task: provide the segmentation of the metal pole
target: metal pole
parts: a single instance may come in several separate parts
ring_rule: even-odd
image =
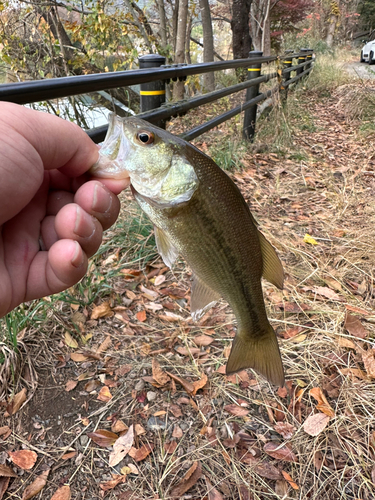
[[[255,133],[255,129],[257,110],[257,104],[254,104],[253,106],[246,110],[244,115],[243,134],[243,138],[252,141],[254,137]],[[256,63],[252,64],[248,67],[248,80],[254,79],[260,76],[261,72],[261,62]],[[259,83],[247,89],[245,101],[249,101],[259,95]],[[261,57],[264,53],[260,51],[249,51],[249,58]]]
[[[287,73],[283,73],[283,76],[280,89],[281,93],[281,98],[286,101],[288,91],[288,87],[284,84],[291,78],[291,72],[285,72]],[[291,55],[293,52],[293,50],[286,50],[284,56],[284,58],[282,62],[283,66],[283,69],[292,67],[293,61]]]
[[[154,82],[142,83],[140,86],[140,96],[141,112],[149,111],[159,107],[165,102],[165,80],[152,81]],[[139,58],[139,65],[140,69],[146,69],[150,68],[150,73],[152,72],[152,68],[159,67],[165,64],[166,58],[163,56],[156,54],[149,54]],[[160,120],[156,125],[162,128],[165,128],[165,120]]]
[[[306,61],[310,61],[310,65],[309,63],[304,69],[309,69],[312,65],[312,59],[313,55],[312,53],[312,49],[307,48],[305,49],[301,49],[302,52],[309,52],[306,56]]]
[[[306,58],[306,56],[299,56],[298,59],[298,64],[305,62]],[[305,69],[306,68],[298,68],[296,71],[296,76],[300,75]],[[308,49],[300,49],[300,52],[304,52]]]

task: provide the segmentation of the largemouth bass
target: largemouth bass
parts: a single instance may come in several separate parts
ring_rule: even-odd
[[[191,298],[190,304],[192,316],[196,320],[221,297],[229,303],[237,319],[238,326],[225,372],[231,374],[246,368],[252,368],[264,376],[271,382],[282,387],[284,383],[284,373],[276,335],[267,318],[261,284],[261,276],[281,289],[283,285],[283,268],[275,250],[258,229],[249,208],[239,190],[229,177],[213,160],[189,143],[139,118],[120,118],[112,114],[106,138],[101,148],[99,161],[92,167],[91,172],[95,177],[110,178],[121,178],[130,177],[132,192],[137,202],[154,224],[157,248],[167,266],[172,266],[179,254],[184,258],[193,271]]]

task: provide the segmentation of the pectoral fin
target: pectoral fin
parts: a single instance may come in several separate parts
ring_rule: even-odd
[[[194,321],[198,321],[209,308],[211,308],[220,297],[220,295],[216,292],[210,288],[200,279],[196,276],[193,277],[190,306],[191,314]]]
[[[277,339],[272,326],[268,323],[268,330],[260,335],[249,335],[249,332],[239,331],[234,339],[226,368],[226,375],[231,374],[247,368],[251,368],[264,376],[269,382],[282,387],[284,384],[284,372],[278,345]]]
[[[162,230],[155,226],[154,225],[154,230],[156,243],[158,251],[166,265],[171,268],[173,264],[177,258],[179,253],[178,253],[177,249],[173,246],[168,237]]]
[[[280,289],[284,288],[283,287],[284,275],[282,264],[275,250],[262,233],[258,231],[259,241],[260,243],[263,261],[263,270],[262,274],[265,279]]]

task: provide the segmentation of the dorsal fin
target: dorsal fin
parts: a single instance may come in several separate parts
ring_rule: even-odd
[[[259,241],[260,243],[263,261],[263,269],[262,274],[265,279],[280,289],[284,288],[283,287],[284,275],[282,264],[275,250],[262,233],[258,231]]]
[[[177,250],[172,244],[166,234],[158,227],[154,226],[154,231],[156,243],[158,251],[166,265],[171,268],[173,264],[176,260],[178,256],[179,252]]]
[[[194,275],[192,284],[191,295],[190,308],[192,317],[194,321],[198,321],[209,308],[213,306],[216,301],[220,298],[220,295],[205,284],[203,280]]]

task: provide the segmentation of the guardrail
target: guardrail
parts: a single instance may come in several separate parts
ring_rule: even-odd
[[[0,85],[0,101],[7,101],[21,104],[25,104],[109,89],[140,84],[141,113],[136,116],[163,127],[166,119],[183,114],[192,109],[243,90],[247,89],[246,98],[244,103],[182,134],[183,139],[191,140],[236,115],[244,111],[243,137],[250,140],[254,137],[256,120],[257,104],[280,90],[286,98],[288,87],[310,73],[313,62],[313,50],[301,48],[299,53],[288,52],[280,58],[275,56],[263,57],[261,52],[253,51],[249,53],[249,58],[198,64],[165,66],[165,57],[153,54],[139,58],[141,69],[100,74],[83,75]],[[187,76],[223,70],[233,68],[247,68],[248,79],[244,82],[183,101],[172,103],[165,103],[165,87],[170,81],[185,80]],[[108,127],[108,125],[87,130],[88,135],[97,143],[103,141]],[[277,72],[261,75],[262,64],[273,62],[277,62]],[[260,84],[276,78],[277,84],[271,89],[259,94]],[[298,60],[297,64],[293,65],[294,58]],[[294,77],[290,77],[292,72],[296,73]]]

